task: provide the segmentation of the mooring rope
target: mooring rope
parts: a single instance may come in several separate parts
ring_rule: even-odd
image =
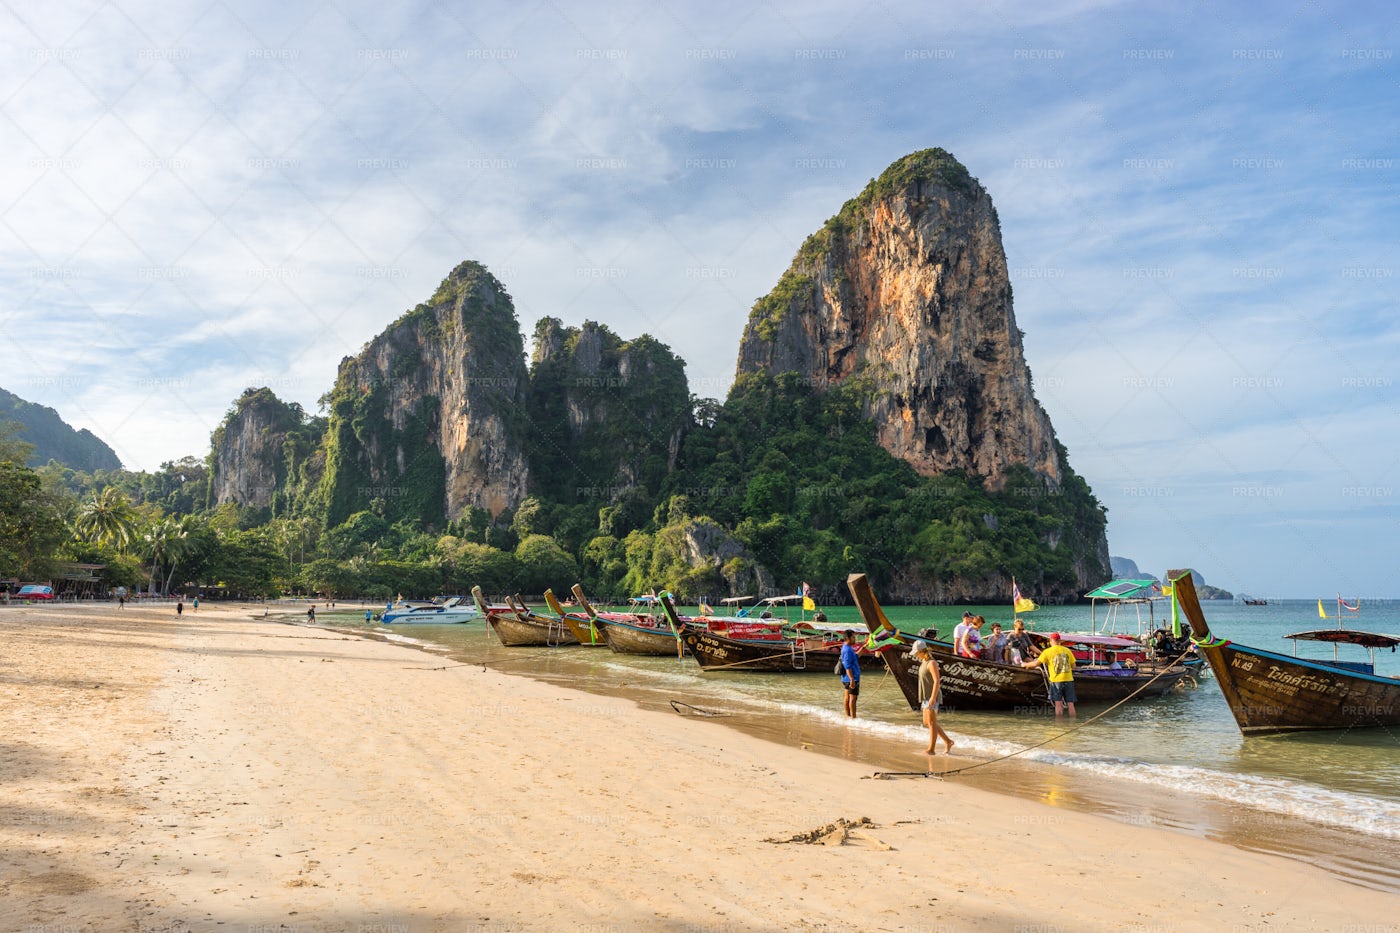
[[[1191,652],[1188,648],[1170,662],[1153,677],[1127,696],[1098,714],[1040,742],[996,758],[954,769],[943,771],[876,772],[871,776],[877,779],[884,779],[894,777],[936,777],[940,779],[950,775],[957,775],[982,767],[1010,759],[1042,747],[1088,726],[1112,712],[1125,703],[1133,699],[1163,676],[1171,672],[1171,668],[1182,662]]]
[[[727,712],[713,710],[709,710],[679,701],[671,699],[670,704],[674,711],[685,716],[681,708],[692,711],[698,715],[708,717],[720,717],[733,715]]]

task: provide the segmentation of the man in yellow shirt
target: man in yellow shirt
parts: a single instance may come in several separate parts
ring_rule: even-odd
[[[1050,646],[1043,650],[1038,657],[1030,661],[1023,662],[1021,666],[1028,669],[1044,664],[1048,682],[1049,698],[1053,701],[1057,718],[1063,715],[1066,706],[1071,717],[1076,717],[1076,697],[1073,679],[1073,669],[1076,659],[1071,651],[1061,645],[1061,637],[1059,633],[1049,634]]]

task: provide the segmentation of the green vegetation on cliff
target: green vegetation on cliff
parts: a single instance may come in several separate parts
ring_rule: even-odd
[[[89,472],[100,470],[117,470],[122,468],[118,457],[110,447],[86,429],[76,430],[66,423],[54,409],[27,401],[8,391],[0,388],[0,423],[12,422],[21,429],[20,438],[31,446],[25,466],[35,467],[54,461],[74,470]]]
[[[605,326],[589,322],[582,328],[566,328],[555,318],[539,321],[535,333],[537,345],[550,345],[552,352],[538,355],[531,370],[527,405],[530,427],[527,438],[532,493],[553,504],[589,506],[589,524],[596,524],[598,509],[607,506],[625,490],[635,489],[653,500],[670,472],[671,445],[678,443],[690,420],[690,402],[683,361],[648,334],[625,342]]]
[[[861,417],[858,389],[842,386],[819,394],[792,376],[749,375],[738,381],[710,430],[692,431],[668,490],[686,494],[689,514],[706,516],[729,529],[772,574],[780,587],[803,580],[838,582],[854,567],[869,572],[877,583],[888,582],[898,573],[925,581],[930,592],[962,580],[972,590],[984,579],[1014,575],[1031,591],[1072,591],[1076,581],[1075,562],[1092,554],[1105,526],[1104,512],[1082,479],[1073,473],[1060,450],[1065,482],[1055,488],[1025,467],[1013,468],[1003,489],[989,492],[978,477],[953,472],[926,478],[876,444],[873,425]]]

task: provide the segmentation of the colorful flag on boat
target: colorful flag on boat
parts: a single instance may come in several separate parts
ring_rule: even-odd
[[[1027,612],[1036,610],[1039,607],[1030,599],[1023,597],[1013,577],[1013,591],[1012,595],[1013,605],[1013,611],[1016,613]]]
[[[1326,619],[1327,617],[1322,601],[1319,598],[1317,605],[1318,613],[1321,618]]]
[[[808,582],[803,582],[801,586],[802,605],[805,611],[812,611],[816,609],[815,603],[811,597],[811,591]]]
[[[1348,611],[1355,612],[1359,612],[1359,596],[1357,599],[1355,605],[1348,605],[1343,598],[1339,596],[1338,599],[1339,607]]]

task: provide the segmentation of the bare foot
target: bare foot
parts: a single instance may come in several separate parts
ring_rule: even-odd
[[[951,754],[951,750],[955,744],[949,740],[945,740],[946,745],[945,754]]]
[[[925,750],[925,755],[936,755],[936,748],[929,748]]]

